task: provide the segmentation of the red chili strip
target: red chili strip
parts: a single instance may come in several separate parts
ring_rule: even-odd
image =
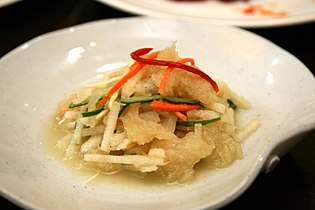
[[[100,108],[110,97],[130,79],[138,73],[138,72],[146,65],[138,62],[135,62],[129,67],[130,71],[117,82],[109,91],[101,101],[97,104],[96,108]],[[148,55],[147,54],[147,59],[154,59],[159,55],[160,51],[156,51],[158,52],[154,52]]]
[[[135,51],[130,54],[131,58],[139,62],[139,63],[151,65],[162,66],[166,66],[175,68],[179,68],[187,71],[197,75],[209,82],[211,86],[212,86],[215,92],[219,92],[219,88],[216,82],[209,76],[200,70],[192,66],[187,65],[177,62],[174,61],[158,60],[149,59],[141,57],[142,56],[150,52],[153,48],[142,48]]]

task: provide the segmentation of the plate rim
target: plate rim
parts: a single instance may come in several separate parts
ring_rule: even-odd
[[[148,20],[153,21],[161,21],[161,19],[154,18],[140,17],[128,17],[130,18],[109,19],[103,20],[99,20],[85,23],[46,33],[38,36],[24,43],[18,47],[14,49],[5,55],[0,59],[0,68],[3,61],[18,51],[21,50],[20,47],[27,43],[30,44],[35,42],[40,41],[44,38],[51,35],[58,34],[61,32],[65,32],[71,28],[75,29],[77,28],[81,28],[87,25],[103,23],[116,23],[122,21],[127,21],[131,20],[138,21]],[[221,207],[232,201],[241,195],[245,191],[248,189],[248,188],[256,178],[260,171],[261,170],[257,170],[257,165],[251,174],[252,175],[245,183],[245,184],[238,188],[237,193],[232,194],[232,196],[228,197],[222,202],[217,203],[212,207]],[[248,31],[234,27],[230,26],[216,26],[218,27],[229,28],[233,28],[236,30],[241,31],[250,35],[252,35],[258,38],[268,42],[274,46],[272,47],[276,47],[283,52],[288,54],[297,61],[304,65],[305,69],[309,71],[310,74],[312,74],[308,68],[298,59],[293,55],[287,51],[283,49],[266,39],[258,35]],[[20,204],[24,207],[33,207],[28,202],[24,202],[18,198],[16,200],[9,196],[10,192],[3,195],[3,190],[4,189],[0,188],[0,194],[5,197],[11,201],[13,200]],[[271,154],[274,145],[268,146],[269,149],[265,149],[265,154]],[[164,20],[163,21],[167,21],[181,23],[184,21]],[[288,139],[284,138],[276,143],[278,144]],[[262,168],[264,163],[259,161],[260,165],[259,168]],[[313,128],[309,128],[303,132],[305,132]],[[206,25],[211,25],[210,23]]]
[[[306,23],[315,22],[315,11],[297,15],[278,18],[273,18],[271,17],[267,19],[248,20],[236,19],[237,20],[214,18],[204,18],[200,17],[188,16],[181,14],[177,14],[170,12],[165,12],[154,10],[150,8],[145,7],[141,7],[137,5],[128,3],[123,0],[97,0],[98,2],[106,4],[111,7],[138,15],[142,15],[169,19],[167,18],[182,19],[187,21],[198,22],[205,22],[213,24],[224,25],[229,25],[247,28],[269,28],[283,26],[288,26],[301,24]]]

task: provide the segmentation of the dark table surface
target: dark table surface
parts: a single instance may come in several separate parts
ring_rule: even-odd
[[[309,134],[287,154],[281,158],[281,160],[277,167],[271,172],[267,174],[261,174],[244,194],[222,209],[315,209],[315,130]],[[0,58],[4,55],[21,44],[41,34],[55,30],[95,20],[113,18],[117,18],[130,17],[135,15],[117,10],[93,0],[78,0],[32,1],[26,0],[0,8]],[[315,22],[297,25],[273,28],[245,29],[268,39],[297,57],[315,74]],[[0,209],[19,209],[21,208],[0,196]]]

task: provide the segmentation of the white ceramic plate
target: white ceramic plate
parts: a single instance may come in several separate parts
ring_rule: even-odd
[[[298,59],[266,40],[248,32],[236,28],[144,18],[130,18],[126,19],[99,21],[54,32],[36,38],[15,49],[0,60],[0,92],[1,98],[0,113],[0,194],[24,207],[39,209],[95,209],[188,209],[217,208],[230,202],[246,190],[263,168],[268,157],[273,154],[280,155],[288,150],[298,139],[292,137],[310,130],[315,127],[315,81],[313,75]],[[137,48],[150,47],[161,49],[170,45],[175,40],[181,56],[193,56],[197,64],[211,75],[223,79],[238,93],[246,97],[252,104],[252,109],[241,114],[241,124],[260,114],[262,124],[259,130],[243,144],[244,158],[226,169],[217,171],[207,171],[199,174],[194,182],[186,186],[168,186],[138,181],[132,184],[110,178],[114,183],[110,183],[104,179],[104,183],[85,184],[86,176],[73,174],[69,169],[59,163],[44,149],[42,143],[46,141],[41,137],[44,122],[48,119],[59,100],[84,84],[93,80],[100,71],[116,68],[129,61],[129,53]]]
[[[0,0],[0,8],[3,7],[7,6],[11,4],[16,3],[22,0]]]
[[[193,21],[201,21],[216,24],[232,25],[244,27],[270,27],[288,25],[303,23],[313,21],[315,20],[315,0],[258,0],[238,1],[231,3],[221,2],[217,0],[185,1],[181,2],[170,0],[97,0],[99,1],[120,9],[137,14],[159,17],[168,18],[183,19]],[[246,14],[242,11],[247,8],[253,6],[259,5],[260,9],[253,14]],[[267,14],[270,10],[274,14]],[[277,14],[281,14],[286,13],[284,16]]]

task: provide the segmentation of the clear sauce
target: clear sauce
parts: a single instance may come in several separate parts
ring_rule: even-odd
[[[70,160],[63,160],[64,153],[60,149],[56,148],[56,143],[64,136],[64,132],[59,130],[55,128],[54,120],[53,117],[47,121],[44,127],[42,138],[42,144],[47,154],[51,156],[55,159],[57,163],[63,166],[73,174],[73,176],[79,177],[83,184],[87,185],[104,185],[108,186],[110,185],[115,186],[115,185],[123,183],[124,186],[133,187],[149,187],[161,185],[168,185],[162,179],[156,175],[148,175],[144,176],[138,173],[129,172],[121,171],[116,173],[110,174],[106,174],[99,171],[98,169],[85,166],[81,156],[77,154]],[[205,173],[209,174],[215,171],[207,166],[205,162],[201,160],[200,162],[195,165],[195,178],[191,181],[193,182]],[[189,183],[185,183],[184,185],[189,185]]]

